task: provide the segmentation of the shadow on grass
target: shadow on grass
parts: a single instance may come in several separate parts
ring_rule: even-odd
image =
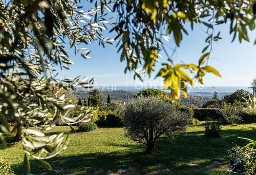
[[[220,172],[213,173],[215,168],[228,163],[228,150],[235,145],[243,145],[247,142],[237,137],[247,137],[255,140],[255,130],[244,131],[244,130],[227,130],[222,131],[221,138],[204,138],[204,131],[195,132],[191,132],[178,136],[175,140],[171,141],[164,137],[158,140],[155,153],[151,155],[144,155],[142,145],[129,145],[131,146],[114,144],[106,145],[104,146],[115,146],[127,148],[122,151],[118,151],[106,153],[99,152],[77,155],[72,155],[65,157],[62,156],[54,158],[49,161],[54,168],[55,172],[48,172],[45,174],[97,174],[104,175],[109,173],[110,171],[115,172],[122,170],[127,170],[130,172],[137,172],[134,174],[146,174],[151,173],[164,175],[164,174],[187,175],[200,175],[219,174]],[[42,167],[35,161],[31,161],[32,165],[32,172],[40,173],[44,171]],[[22,165],[14,165],[14,171],[18,174],[22,174]]]

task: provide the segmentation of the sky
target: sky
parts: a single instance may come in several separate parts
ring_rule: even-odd
[[[124,74],[125,62],[121,63],[115,42],[113,46],[109,45],[105,48],[100,46],[95,42],[84,47],[91,49],[91,59],[83,59],[79,54],[75,55],[73,51],[70,51],[70,59],[74,61],[74,65],[71,66],[69,71],[65,70],[59,73],[59,78],[73,78],[77,76],[84,76],[94,78],[95,82],[95,86],[138,86],[136,87],[145,86],[153,87],[162,86],[163,82],[161,78],[155,79],[155,75],[161,67],[161,62],[166,62],[166,57],[160,58],[159,62],[156,66],[155,71],[151,77],[145,76],[143,77],[144,81],[143,84],[139,79],[133,80],[133,72]],[[255,59],[256,48],[253,44],[255,38],[256,38],[254,33],[250,33],[251,43],[243,41],[241,44],[236,40],[231,44],[232,36],[229,35],[229,26],[225,25],[220,28],[222,40],[214,43],[212,52],[208,64],[216,68],[221,73],[222,77],[220,78],[210,74],[206,74],[205,79],[205,86],[215,87],[220,86],[225,86],[229,87],[233,86],[242,87],[248,87],[256,76],[256,57]],[[178,63],[182,62],[187,63],[197,63],[199,58],[202,54],[201,52],[206,44],[204,42],[206,35],[202,28],[196,26],[194,31],[190,31],[188,36],[184,36],[181,46],[177,49],[174,55],[174,62]],[[165,44],[166,49],[171,52],[175,47],[172,41],[172,35],[170,42]],[[114,36],[105,31],[106,35]],[[199,87],[199,84],[195,85]]]

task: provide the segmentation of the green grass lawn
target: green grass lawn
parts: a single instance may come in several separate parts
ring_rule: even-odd
[[[228,158],[227,150],[235,145],[242,145],[246,143],[244,140],[238,139],[238,137],[247,137],[252,139],[256,139],[256,125],[252,124],[248,125],[222,126],[221,138],[204,138],[204,126],[195,126],[189,127],[187,133],[178,136],[173,142],[163,137],[157,142],[155,154],[149,155],[143,155],[144,145],[136,143],[125,137],[125,131],[121,128],[101,128],[91,132],[85,133],[70,133],[70,142],[68,148],[62,152],[60,156],[50,160],[55,172],[48,172],[35,160],[31,160],[33,173],[60,174],[106,174],[117,173],[123,171],[127,174],[157,174],[162,175],[166,174],[181,175],[213,175],[222,174],[222,172],[227,170]],[[20,143],[12,145],[8,149],[0,150],[0,156],[8,160],[16,174],[23,174],[23,169],[22,164],[23,158],[23,154]],[[54,132],[64,131],[68,132],[71,130],[67,127],[57,127]]]

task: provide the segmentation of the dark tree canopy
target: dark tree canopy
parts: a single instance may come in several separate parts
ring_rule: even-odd
[[[217,101],[219,100],[219,97],[217,92],[215,91],[213,95],[212,100]]]
[[[241,102],[242,103],[248,103],[250,98],[252,98],[252,94],[249,94],[251,93],[242,89],[241,89],[239,90],[238,90],[231,94],[224,96],[224,100],[227,104],[228,103],[232,104]]]
[[[93,90],[89,92],[88,103],[91,105],[89,106],[98,107],[102,104],[102,97],[100,91],[97,89],[93,89]]]

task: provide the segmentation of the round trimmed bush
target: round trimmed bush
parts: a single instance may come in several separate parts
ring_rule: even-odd
[[[87,123],[81,122],[83,123],[79,123],[78,126],[78,130],[76,131],[83,132],[87,132],[92,131],[97,129],[97,125],[93,122],[85,122]]]
[[[117,115],[113,114],[108,114],[106,117],[106,126],[111,127],[122,127],[123,125],[123,121],[121,117]]]
[[[146,144],[146,148],[145,153],[150,153],[154,152],[155,148],[155,143],[158,138],[162,135],[173,137],[178,134],[184,131],[189,121],[189,116],[184,112],[179,111],[174,105],[169,102],[167,102],[155,97],[150,97],[148,98],[143,98],[135,99],[131,101],[127,104],[124,116],[124,124],[127,131],[127,135],[132,139],[141,143]]]

